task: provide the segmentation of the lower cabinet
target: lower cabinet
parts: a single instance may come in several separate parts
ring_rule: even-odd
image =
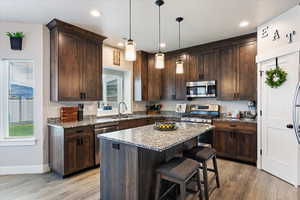
[[[94,156],[94,135],[92,126],[85,126],[87,127],[69,128],[65,129],[53,127],[49,127],[49,153],[50,165],[51,169],[58,174],[63,177],[87,168],[93,167],[95,165]]]
[[[217,151],[217,155],[221,157],[238,160],[251,163],[256,163],[257,159],[257,137],[256,124],[247,123],[239,122],[215,122],[214,124],[216,127],[214,134],[214,147]]]

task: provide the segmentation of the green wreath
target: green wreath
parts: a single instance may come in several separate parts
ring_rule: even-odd
[[[266,72],[267,77],[265,82],[266,82],[267,86],[268,85],[272,88],[276,88],[280,86],[286,81],[287,74],[288,73],[284,71],[279,67],[274,68],[276,69],[271,69],[267,71]]]

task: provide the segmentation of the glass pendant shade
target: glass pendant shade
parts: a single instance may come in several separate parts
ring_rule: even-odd
[[[163,53],[159,52],[160,53],[156,53],[155,56],[155,68],[158,69],[163,69],[164,67],[165,57]]]
[[[183,74],[184,73],[184,69],[183,64],[184,64],[183,60],[177,60],[176,63],[176,74]]]
[[[128,61],[135,61],[136,59],[136,46],[133,40],[128,40],[125,45],[125,60]]]

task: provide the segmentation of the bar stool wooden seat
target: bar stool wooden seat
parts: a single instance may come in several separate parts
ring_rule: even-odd
[[[202,193],[201,186],[200,173],[199,166],[200,168],[200,163],[194,160],[186,158],[179,157],[173,159],[166,163],[160,166],[156,171],[157,172],[156,187],[155,200],[158,200],[164,197],[178,184],[180,185],[180,200],[184,200],[186,195],[186,186],[189,181],[196,175],[199,192],[200,199],[202,200]],[[161,191],[160,192],[161,186],[161,180],[166,180],[170,182],[175,183],[162,195],[160,195]]]
[[[204,187],[204,191],[205,199],[208,200],[209,200],[208,187],[208,180],[207,171],[210,171],[214,173],[214,177],[216,181],[217,188],[221,187],[220,186],[218,169],[217,165],[216,154],[216,150],[212,148],[204,147],[195,147],[190,150],[183,153],[184,157],[192,159],[197,161],[201,163],[201,167],[203,171]],[[207,160],[208,162],[211,158],[213,161],[213,169],[207,168]]]

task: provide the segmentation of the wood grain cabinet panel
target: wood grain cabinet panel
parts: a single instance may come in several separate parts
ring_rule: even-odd
[[[93,101],[102,99],[102,43],[105,37],[96,34],[56,19],[54,19],[47,25],[50,31],[51,77],[51,101]]]
[[[92,167],[95,165],[94,148],[94,134],[92,126],[88,126],[84,127],[72,128],[64,129],[53,127],[49,127],[49,144],[50,166],[51,170],[64,177],[84,169]]]
[[[162,69],[156,69],[155,66],[155,56],[152,54],[151,53],[148,57],[148,100],[151,101],[160,100],[161,98],[161,87],[162,79],[161,72],[162,74]]]
[[[76,35],[68,34],[70,33],[59,32],[59,38],[58,42],[59,46],[58,63],[59,67],[58,68],[58,75],[57,73],[58,79],[58,99],[62,101],[72,101],[80,99],[80,93],[82,90],[81,86],[81,82],[83,62],[82,57],[83,59],[84,53],[83,47],[84,41]]]
[[[143,51],[138,51],[137,54],[136,60],[137,61],[133,62],[133,73],[134,101],[144,101],[148,100],[148,53],[147,53]]]
[[[85,93],[85,100],[88,101],[92,101],[101,100],[102,98],[102,43],[97,43],[86,39],[85,44],[85,64],[82,69],[82,83],[83,87],[82,91],[86,92]]]
[[[165,67],[162,71],[162,97],[160,97],[164,100],[175,100],[176,98],[176,89],[175,85],[176,69],[176,55],[172,54],[166,54],[165,61]]]
[[[185,100],[186,98],[186,83],[188,80],[188,62],[189,56],[186,52],[179,54],[177,57],[178,60],[179,58],[183,60],[184,64],[183,63],[184,73],[182,74],[175,74],[175,78],[176,96],[176,100]]]
[[[237,92],[238,90],[237,98],[240,100],[251,100],[256,101],[257,97],[257,89],[256,91],[257,85],[257,68],[256,61],[257,47],[256,42],[250,42],[248,43],[240,44],[238,47],[238,79],[237,77],[238,82],[238,86]]]
[[[257,160],[257,131],[255,123],[233,122],[213,122],[216,127],[214,134],[213,143],[214,143],[214,147],[217,151],[218,156],[226,158],[238,160],[255,164]]]
[[[218,88],[218,99],[225,100],[234,100],[236,97],[236,82],[237,76],[236,78],[237,73],[236,52],[237,52],[235,47],[230,47],[226,48],[220,49],[219,58],[219,67]]]
[[[218,155],[221,156],[228,158],[231,158],[235,156],[233,155],[236,155],[237,148],[236,146],[236,142],[232,131],[231,130],[217,129],[215,130],[214,141],[214,147],[217,151]]]

